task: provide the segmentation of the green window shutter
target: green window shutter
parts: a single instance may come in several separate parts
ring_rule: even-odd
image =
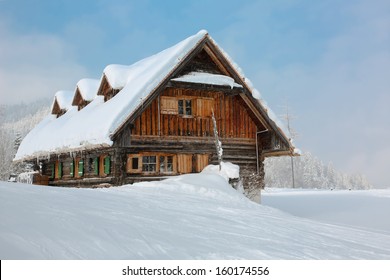
[[[108,156],[104,158],[104,172],[105,174],[109,174],[110,172],[110,162],[111,164],[110,157]]]
[[[99,158],[94,158],[93,164],[94,168],[94,173],[95,175],[99,175]]]
[[[63,172],[62,174],[63,170],[62,172],[63,167],[63,163],[61,162],[59,162],[58,167],[58,177],[61,178],[62,178]]]
[[[78,164],[78,174],[79,176],[83,176],[84,172],[84,164],[83,160],[80,160]]]
[[[74,177],[74,162],[73,160],[70,164],[70,176],[73,177]]]

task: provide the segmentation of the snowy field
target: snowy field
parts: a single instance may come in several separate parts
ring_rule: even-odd
[[[231,188],[223,177],[215,174],[190,174],[158,182],[141,183],[127,186],[104,189],[81,189],[38,186],[0,182],[0,259],[283,259],[390,259],[390,236],[388,216],[390,212],[390,191],[343,192],[307,191],[285,191],[265,190],[263,198],[263,203],[283,210],[253,203]]]
[[[262,204],[268,206],[273,207],[297,216],[322,222],[346,226],[370,231],[374,231],[390,235],[390,220],[388,216],[390,212],[390,189],[356,190],[324,190],[302,189],[284,189],[270,188],[262,192]]]

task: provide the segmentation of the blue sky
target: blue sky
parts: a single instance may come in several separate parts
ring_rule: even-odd
[[[112,63],[129,64],[166,48],[202,29],[206,29],[222,48],[226,50],[262,94],[263,98],[277,115],[284,114],[283,106],[287,103],[296,117],[291,125],[300,133],[295,143],[304,151],[309,151],[326,162],[332,161],[334,166],[346,172],[362,172],[377,187],[390,186],[390,2],[386,0],[373,0],[339,1],[334,0],[312,1],[307,0],[275,1],[213,1],[209,0],[179,1],[151,1],[100,0],[92,1],[0,0],[0,103],[11,104],[51,96],[59,89],[73,89],[78,80],[85,77],[99,78],[105,66]]]

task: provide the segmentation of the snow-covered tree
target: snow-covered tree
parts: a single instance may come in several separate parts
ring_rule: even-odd
[[[19,173],[28,170],[28,166],[21,164],[13,164],[12,161],[23,138],[29,131],[47,115],[49,114],[49,105],[50,101],[46,100],[40,100],[28,104],[8,105],[0,105],[0,180],[8,180],[10,173]]]
[[[365,177],[360,174],[349,175],[335,170],[332,163],[324,164],[310,153],[306,152],[299,157],[296,157],[294,161],[295,171],[295,185],[298,187],[311,188],[332,189],[336,188],[341,189],[369,189],[371,186]],[[267,187],[292,187],[291,180],[291,162],[289,157],[280,157],[278,158],[268,158],[265,162],[265,182]]]
[[[216,151],[218,159],[219,167],[220,172],[221,170],[221,166],[223,158],[223,150],[221,140],[220,142],[219,137],[217,125],[213,110],[212,110],[213,132],[214,130],[215,143]]]

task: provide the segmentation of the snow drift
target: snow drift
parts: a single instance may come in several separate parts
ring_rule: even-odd
[[[272,208],[253,203],[232,188],[223,177],[215,174],[187,174],[158,182],[150,182],[105,189],[82,189],[38,186],[13,183],[0,183],[0,259],[6,259],[390,259],[390,235],[321,223],[312,220],[295,217]]]

